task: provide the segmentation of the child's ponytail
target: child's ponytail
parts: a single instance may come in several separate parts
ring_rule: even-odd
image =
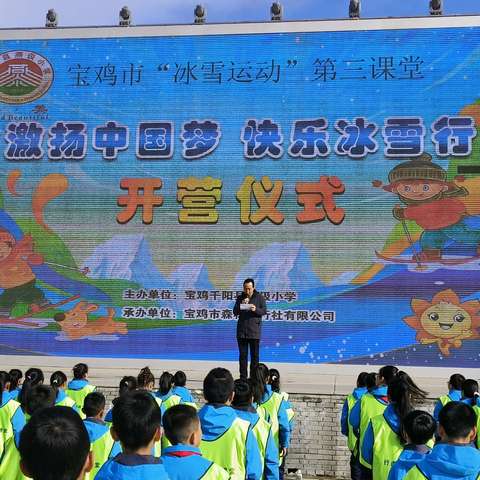
[[[23,411],[25,411],[26,405],[26,400],[29,393],[32,388],[37,385],[43,384],[44,380],[44,375],[41,369],[37,368],[31,368],[26,371],[25,375],[25,379],[21,390],[19,394],[18,400],[20,403]]]
[[[19,383],[23,376],[23,374],[21,370],[17,369],[12,369],[9,371],[10,379],[10,387],[9,391],[11,392],[15,390],[19,387]]]
[[[4,371],[0,371],[0,404],[3,404],[3,395],[4,391],[10,383],[10,376],[8,372]]]
[[[139,373],[137,377],[138,388],[143,389],[145,389],[150,385],[155,383],[155,379],[154,376],[148,366],[142,368]]]
[[[67,382],[67,377],[64,372],[60,371],[56,371],[51,375],[50,380],[50,384],[55,391],[56,394],[58,394],[58,390]]]
[[[168,394],[171,389],[173,385],[173,381],[174,377],[170,372],[164,371],[161,375],[159,379],[159,391],[160,395],[164,395]]]
[[[280,393],[281,389],[280,378],[280,372],[276,369],[270,369],[269,372],[269,383],[271,386],[273,391],[279,393]]]

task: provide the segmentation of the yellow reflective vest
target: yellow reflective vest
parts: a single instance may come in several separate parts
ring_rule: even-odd
[[[246,447],[247,437],[250,426],[248,421],[236,418],[233,422],[228,430],[218,438],[212,441],[202,440],[200,445],[200,449],[204,457],[212,461],[227,470],[230,475],[231,480],[244,480],[246,477]]]

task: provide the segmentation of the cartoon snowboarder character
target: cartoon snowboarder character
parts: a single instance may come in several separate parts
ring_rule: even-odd
[[[30,311],[34,312],[46,307],[50,303],[46,299],[42,290],[36,286],[36,277],[31,267],[43,264],[43,257],[39,254],[34,252],[33,247],[33,239],[29,236],[24,236],[21,240],[17,241],[11,233],[4,229],[0,228],[0,288],[4,289],[0,296],[0,318],[10,317],[12,308],[19,302],[30,304]]]
[[[373,186],[397,194],[400,200],[405,206],[396,205],[393,209],[393,216],[400,221],[410,220],[416,222],[423,230],[420,239],[421,252],[414,254],[414,260],[426,262],[442,261],[442,253],[447,246],[456,243],[476,248],[476,254],[480,256],[480,222],[470,221],[475,218],[468,214],[464,198],[468,196],[469,192],[466,188],[455,183],[447,181],[447,172],[440,166],[432,162],[432,157],[425,152],[420,157],[400,163],[390,171],[388,176],[389,184],[384,186],[378,179],[372,182]]]

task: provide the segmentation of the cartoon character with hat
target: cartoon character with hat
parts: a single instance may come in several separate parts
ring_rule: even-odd
[[[29,236],[25,236],[21,239],[17,241],[13,235],[6,229],[0,228],[0,288],[4,290],[0,295],[0,317],[9,317],[12,309],[17,302],[22,302],[30,305],[30,310],[34,312],[45,307],[49,302],[46,300],[42,290],[36,287],[36,277],[30,266],[40,265],[44,262],[42,256],[33,251],[33,239]]]
[[[468,196],[469,192],[466,188],[455,183],[447,181],[447,172],[440,166],[432,162],[432,157],[425,152],[420,157],[399,163],[388,174],[389,184],[384,186],[378,179],[372,182],[373,186],[397,194],[400,200],[405,206],[396,205],[393,209],[393,216],[401,221],[410,220],[415,222],[424,230],[420,238],[421,253],[414,255],[415,260],[427,262],[441,261],[443,250],[452,243],[458,243],[468,246],[474,246],[480,255],[480,227],[469,221],[472,217],[468,215],[466,206],[462,198]]]

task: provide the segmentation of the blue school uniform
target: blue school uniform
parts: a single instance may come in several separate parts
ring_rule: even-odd
[[[263,468],[263,480],[277,480],[279,477],[279,453],[277,448],[270,427],[270,432],[268,436],[267,444],[265,446],[265,456]],[[248,421],[254,430],[256,425],[260,420],[260,417],[255,408],[253,406],[247,409],[234,408],[235,411],[238,417]]]
[[[181,399],[181,403],[195,403],[195,400],[192,395],[188,388],[187,388],[183,386],[174,386],[172,390],[172,394],[179,396]]]
[[[95,478],[95,480],[170,480],[168,475],[165,470],[163,462],[160,458],[135,454],[127,454],[121,453],[114,458],[107,461],[102,467]]]
[[[373,423],[369,422],[361,447],[361,452],[362,456],[369,465],[372,465],[373,461],[373,448],[375,440],[374,435],[372,424]],[[392,430],[398,435],[400,435],[400,419],[395,409],[395,405],[392,403],[387,406],[383,414],[386,421]]]
[[[94,418],[87,418],[83,421],[88,433],[92,450],[94,454],[94,466],[93,471],[95,475],[104,463],[110,458],[112,458],[121,453],[121,447],[119,442],[115,442],[111,436],[110,431],[110,427],[104,421]],[[91,473],[88,478],[95,478]]]
[[[358,400],[351,410],[349,417],[350,423],[357,437],[359,437],[360,433],[361,407],[361,402]],[[369,393],[382,403],[386,405],[388,404],[387,397],[387,386],[379,386],[372,389]]]
[[[108,423],[112,423],[113,422],[112,411],[114,409],[110,409],[105,416],[104,421]]]
[[[424,459],[426,455],[430,453],[431,449],[425,445],[416,445],[410,444],[405,446],[400,456],[393,466],[389,473],[388,480],[402,480],[408,471],[414,466]]]
[[[67,406],[73,409],[79,414],[79,410],[74,400],[69,397],[63,389],[59,388],[57,392],[55,403],[55,406]]]
[[[22,473],[20,469],[20,455],[18,449],[20,434],[26,423],[26,419],[24,413],[21,408],[19,403],[13,400],[7,395],[2,395],[2,402],[0,405],[2,412],[2,420],[7,420],[7,424],[1,425],[0,438],[0,478],[15,480],[22,480],[27,478]]]
[[[188,445],[180,444],[168,447],[163,450],[161,458],[170,480],[198,480],[206,478],[214,478],[219,480],[229,478],[229,474],[223,469],[211,461],[203,457],[199,448]]]
[[[9,393],[10,398],[14,400],[18,401],[18,397],[20,393],[21,389],[21,387],[17,387],[17,388],[10,392]]]
[[[202,429],[202,443],[200,447],[205,456],[227,470],[232,474],[231,468],[236,469],[232,476],[238,478],[237,466],[222,464],[222,458],[226,458],[225,449],[232,449],[233,446],[224,444],[223,439],[228,437],[227,433],[232,428],[236,428],[239,432],[245,425],[248,430],[243,445],[237,445],[241,448],[244,448],[244,452],[240,452],[245,464],[244,466],[245,470],[241,475],[248,480],[261,480],[263,471],[258,445],[253,433],[250,425],[244,420],[239,419],[235,411],[232,407],[222,404],[205,404],[198,413]],[[215,451],[218,456],[210,456],[205,454],[205,449],[209,450],[207,446],[215,444]],[[236,455],[240,455],[239,451]]]
[[[469,445],[459,445],[444,443],[438,443],[433,448],[430,454],[426,455],[424,459],[407,472],[406,479],[451,480],[477,480],[480,474],[480,452],[475,448]]]
[[[348,424],[349,412],[350,414],[348,403],[348,399],[346,399],[343,404],[341,416],[341,431],[343,435],[348,436],[349,432],[348,431]],[[357,401],[369,390],[365,387],[356,387],[353,391],[351,395]]]
[[[15,390],[11,391],[5,390],[3,392],[2,398],[6,399],[6,398],[18,401],[18,399],[19,391]]]
[[[288,417],[287,410],[287,404],[282,397],[282,401],[279,408],[278,413],[278,432],[279,448],[288,448],[290,443],[290,437],[291,433],[290,424]],[[271,385],[266,385],[264,393],[260,402],[260,405],[263,406],[270,400],[273,395],[281,395],[273,391]]]
[[[446,403],[442,403],[442,398],[443,398],[445,402],[454,401],[460,401],[462,398],[462,391],[453,389],[449,391],[448,395],[442,397],[436,402],[433,414],[434,420],[438,421],[439,412],[443,407]]]

